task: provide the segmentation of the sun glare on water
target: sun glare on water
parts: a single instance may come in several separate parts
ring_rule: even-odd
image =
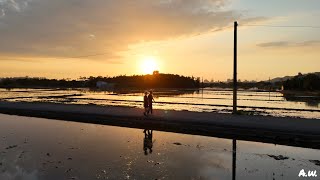
[[[152,74],[154,71],[159,70],[158,67],[157,60],[153,57],[146,57],[142,60],[141,67],[141,72],[144,74]]]

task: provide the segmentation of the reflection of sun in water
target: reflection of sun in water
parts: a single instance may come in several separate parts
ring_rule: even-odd
[[[158,70],[158,65],[156,59],[153,57],[147,57],[143,58],[141,65],[141,72],[144,74],[152,74],[154,70],[155,71]]]

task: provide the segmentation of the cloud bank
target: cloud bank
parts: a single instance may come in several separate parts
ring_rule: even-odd
[[[118,52],[127,50],[128,45],[144,41],[151,41],[164,40],[208,31],[216,29],[222,29],[231,23],[236,19],[242,19],[241,13],[230,10],[223,10],[228,1],[224,0],[161,0],[157,1],[143,0],[139,0],[135,1],[129,0],[114,1],[110,0],[6,0],[0,0],[0,52],[1,56],[28,56],[32,57],[36,56],[41,57],[70,57],[87,58],[87,55],[103,54],[102,58],[106,60],[119,58]]]

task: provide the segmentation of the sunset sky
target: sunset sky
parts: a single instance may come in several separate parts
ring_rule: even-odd
[[[239,22],[238,41],[238,77],[243,80],[263,80],[281,76],[320,71],[320,0],[271,0],[267,1],[247,0],[159,0],[155,1],[147,0],[65,0],[0,0],[0,77],[32,76],[54,78],[70,78],[75,79],[81,76],[104,76],[144,74],[156,69],[163,73],[170,73],[200,77],[210,80],[224,80],[232,78],[233,53],[233,24],[235,20]],[[311,27],[270,27],[271,26],[313,26]],[[252,25],[265,25],[269,27]]]

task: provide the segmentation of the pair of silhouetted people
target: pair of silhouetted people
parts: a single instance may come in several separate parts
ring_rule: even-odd
[[[150,155],[152,152],[153,143],[152,138],[153,130],[148,130],[146,129],[143,131],[145,136],[144,137],[143,148],[145,156],[146,155],[148,155],[148,148],[149,150]]]
[[[144,115],[146,116],[150,113],[152,114],[153,113],[153,109],[152,105],[154,101],[155,102],[153,97],[153,93],[151,90],[148,95],[148,92],[145,92],[144,99],[144,110],[145,108]]]

